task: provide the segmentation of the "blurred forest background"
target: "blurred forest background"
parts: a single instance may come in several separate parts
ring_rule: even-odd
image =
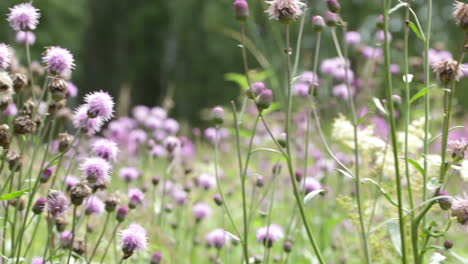
[[[230,72],[242,73],[238,36],[239,26],[233,15],[232,0],[37,0],[33,3],[43,11],[33,51],[34,58],[38,58],[44,46],[59,45],[71,50],[77,61],[73,81],[78,85],[81,95],[90,90],[105,89],[118,98],[123,87],[129,87],[129,96],[124,95],[132,104],[159,105],[168,93],[173,95],[174,106],[172,116],[194,122],[200,119],[200,109],[219,104],[225,104],[240,94],[236,83],[226,81],[224,75]],[[252,16],[248,22],[247,35],[266,61],[260,63],[251,56],[251,68],[265,68],[274,74],[283,64],[282,27],[269,21],[264,11],[266,6],[263,0],[249,0]],[[375,33],[375,22],[381,8],[381,0],[342,0],[344,18],[349,22],[349,29],[361,32],[365,40],[370,41]],[[455,52],[463,36],[452,20],[452,1],[434,1],[433,31],[433,43],[443,40],[448,50]],[[310,0],[303,45],[303,58],[300,67],[306,69],[314,39],[310,25],[310,16],[318,14],[323,15],[325,10],[324,0]],[[14,44],[14,33],[9,28],[5,19],[0,19],[0,40]],[[414,0],[414,6],[424,27],[426,20],[426,0]],[[391,26],[394,39],[402,39],[403,23],[395,19]],[[0,0],[0,10],[7,18],[8,8],[23,1],[11,0]],[[331,45],[325,45],[320,55],[321,59],[335,55]],[[415,54],[421,54],[423,42],[412,41]],[[459,88],[462,98],[468,98],[468,91]],[[330,34],[325,34],[325,41],[330,43]],[[277,74],[279,79],[283,78],[282,74]],[[17,46],[18,51],[23,47]]]

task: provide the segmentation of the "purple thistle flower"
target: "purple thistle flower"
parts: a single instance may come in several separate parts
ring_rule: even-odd
[[[208,246],[218,248],[216,249],[220,249],[223,248],[226,243],[229,242],[230,238],[223,229],[218,228],[208,233],[205,237],[206,243],[207,241]]]
[[[210,206],[204,203],[198,203],[193,206],[193,213],[197,222],[202,220],[211,215],[211,211],[212,213]]]
[[[150,262],[152,264],[159,264],[161,263],[163,258],[163,254],[160,252],[156,252],[152,254]]]
[[[4,116],[13,117],[17,115],[18,114],[18,110],[16,104],[12,103],[9,103],[7,107],[2,113]]]
[[[187,192],[184,191],[179,189],[174,189],[172,193],[172,195],[175,201],[178,205],[182,205],[186,203],[188,198],[188,196]]]
[[[46,65],[46,69],[52,73],[61,75],[64,74],[69,74],[75,66],[74,61],[73,55],[67,49],[59,47],[54,46],[46,49],[44,56],[43,55],[43,60]]]
[[[198,177],[197,182],[198,186],[206,190],[212,189],[216,184],[216,179],[215,177],[208,174],[203,173]]]
[[[123,230],[119,233],[121,240],[122,245],[122,249],[125,254],[124,258],[127,258],[131,256],[135,250],[142,250],[147,248],[148,240],[146,230],[140,225],[135,223],[131,223],[128,228]]]
[[[36,36],[34,32],[28,31],[18,31],[16,35],[16,41],[21,44],[25,44],[32,45],[34,44],[36,40]]]
[[[133,209],[136,208],[137,205],[142,203],[144,199],[145,195],[144,194],[140,189],[136,188],[130,188],[128,192],[129,203],[129,207]]]
[[[284,237],[284,233],[282,227],[279,227],[281,226],[275,224],[271,224],[271,225],[259,228],[257,231],[256,235],[257,241],[261,242],[262,243],[267,247],[272,247],[274,242],[278,241]]]
[[[82,170],[84,174],[86,179],[91,183],[95,183],[99,185],[106,183],[110,178],[109,174],[111,169],[111,165],[105,160],[99,157],[91,157],[85,159],[84,162],[80,165],[80,169]]]
[[[70,175],[68,175],[65,179],[65,184],[66,184],[68,188],[70,188],[79,183],[80,181],[77,177]]]
[[[99,117],[93,118],[89,118],[88,113],[88,106],[86,105],[80,105],[75,111],[73,117],[72,122],[75,128],[80,129],[85,132],[89,135],[94,135],[94,134],[99,132],[100,131],[103,124],[103,120]]]
[[[130,182],[130,181],[138,179],[141,175],[141,174],[136,168],[130,167],[124,167],[120,169],[120,177],[125,181]]]
[[[60,243],[63,248],[69,248],[71,245],[73,238],[73,233],[71,231],[67,230],[66,230],[60,233]]]
[[[66,94],[68,97],[72,97],[72,98],[77,96],[78,94],[78,87],[73,83],[69,81],[67,83],[67,87]]]
[[[112,97],[108,93],[103,91],[98,91],[100,92],[96,92],[88,93],[85,97],[85,101],[88,106],[88,116],[92,118],[101,117],[105,122],[113,117],[113,112],[114,102]]]
[[[60,216],[61,215],[67,210],[69,206],[69,202],[67,198],[62,192],[53,190],[48,194],[47,198],[47,202],[46,207],[48,212],[54,217]]]
[[[43,257],[34,257],[33,259],[32,257],[31,264],[50,264],[50,262],[44,262],[44,261]]]
[[[11,64],[13,56],[13,54],[12,50],[10,46],[3,43],[0,43],[0,69],[2,70],[6,70]]]
[[[165,132],[166,132],[170,135],[176,135],[180,128],[178,121],[174,120],[176,119],[169,118],[164,121],[163,125]]]
[[[138,121],[142,123],[147,119],[150,117],[150,108],[144,105],[138,105],[134,107],[133,106],[132,113],[133,117]]]
[[[358,32],[354,31],[350,31],[348,32],[347,32],[345,37],[346,41],[347,44],[352,46],[356,46],[356,45],[360,44],[361,40],[361,34]]]
[[[106,139],[99,139],[95,141],[92,144],[91,152],[95,155],[109,162],[115,162],[117,158],[117,155],[119,151],[117,144],[113,141]]]
[[[16,5],[12,8],[10,8],[10,12],[7,19],[11,27],[16,31],[24,31],[35,30],[39,21],[40,15],[39,10],[29,3],[24,3]]]
[[[39,198],[38,198],[32,208],[33,213],[39,215],[37,214],[41,214],[44,210],[48,199],[41,197]]]
[[[128,208],[124,206],[120,206],[117,211],[116,216],[117,221],[122,222],[124,221],[128,213]]]
[[[320,182],[314,178],[312,177],[306,177],[304,180],[304,185],[305,193],[307,194],[311,192],[322,188],[322,186]]]
[[[98,197],[96,196],[92,196],[90,197],[89,197],[86,204],[85,213],[88,215],[94,214],[98,215],[102,214],[105,210],[105,206],[104,202]]]

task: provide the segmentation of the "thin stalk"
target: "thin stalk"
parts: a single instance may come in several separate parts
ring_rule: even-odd
[[[104,226],[96,244],[89,259],[87,263],[91,263],[91,262],[104,235],[107,228],[108,223],[109,221],[110,215],[109,211],[106,216],[105,223],[104,221]]]
[[[311,231],[307,218],[300,193],[296,182],[292,159],[291,150],[291,123],[292,101],[292,88],[291,65],[291,56],[290,33],[290,25],[286,23],[285,28],[285,41],[287,72],[287,89],[288,101],[286,117],[286,148],[288,169],[293,187],[293,191],[296,201],[296,203],[299,209],[303,224],[306,230],[309,240],[318,259],[321,264],[326,263]]]
[[[106,258],[107,252],[108,252],[117,232],[117,231],[121,224],[121,222],[118,222],[114,229],[113,229],[111,238],[108,243],[104,252],[103,256],[101,257],[100,264],[103,264],[104,262],[105,256]]]
[[[75,228],[76,226],[76,214],[77,208],[76,204],[73,208],[72,225],[72,237],[71,246],[68,254],[67,261],[66,263],[69,264],[70,262],[71,257],[73,249],[74,240],[76,236]]]
[[[345,83],[347,88],[348,94],[348,102],[351,112],[353,127],[354,153],[355,165],[355,169],[354,173],[355,179],[356,201],[358,206],[359,220],[361,231],[361,241],[362,239],[364,254],[365,252],[366,263],[372,263],[367,233],[364,222],[364,215],[362,203],[361,183],[360,179],[359,160],[358,130],[358,123],[356,111],[354,101],[354,92],[352,92],[349,82],[348,73],[348,67],[347,50],[346,45],[344,45],[345,51],[345,55],[343,55],[337,36],[335,27],[332,27],[331,30],[332,36],[338,55],[342,60],[344,64],[345,72]],[[346,22],[342,21],[342,25],[344,29],[344,32],[346,32]]]
[[[25,46],[26,50],[26,54],[28,66],[28,69],[29,77],[31,81],[31,90],[33,101],[37,103],[38,105],[38,103],[36,100],[36,98],[34,90],[34,84],[32,70],[31,66],[31,62],[30,47],[28,41],[26,41]]]
[[[396,179],[396,185],[398,200],[399,208],[398,206],[399,224],[400,233],[401,241],[401,247],[402,253],[401,257],[403,263],[407,263],[407,249],[406,245],[405,232],[405,221],[403,209],[403,205],[402,188],[401,177],[399,168],[398,145],[396,134],[396,127],[394,113],[393,97],[392,96],[393,93],[392,88],[392,77],[390,69],[391,62],[390,51],[390,43],[388,39],[389,27],[388,28],[389,17],[388,12],[389,6],[391,1],[385,0],[384,5],[384,24],[385,46],[384,50],[386,70],[386,90],[387,94],[389,118],[391,131],[391,138],[394,158]]]
[[[41,219],[39,216],[38,218],[34,228],[32,236],[30,242],[29,242],[25,252],[23,256],[23,258],[26,258],[29,251],[33,243],[36,236],[39,225],[40,225]]]
[[[249,76],[249,67],[247,58],[247,54],[245,44],[245,23],[241,22],[241,49],[243,64],[243,66],[247,82],[249,89],[251,86],[251,84]],[[239,126],[242,122],[243,117],[247,104],[248,100],[248,96],[244,96],[241,111],[239,115]]]

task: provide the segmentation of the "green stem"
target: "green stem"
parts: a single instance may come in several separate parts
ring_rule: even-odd
[[[401,177],[399,168],[398,145],[396,134],[396,127],[394,113],[394,107],[392,94],[393,94],[392,87],[392,77],[390,69],[391,62],[390,51],[390,43],[388,38],[389,28],[389,18],[388,11],[391,1],[385,0],[384,5],[384,24],[385,46],[384,50],[386,70],[386,88],[388,104],[390,126],[391,130],[391,139],[392,143],[395,167],[396,181],[396,185],[398,200],[399,208],[398,206],[399,224],[400,234],[401,240],[402,262],[407,263],[406,243],[405,234],[405,222],[403,208],[402,186],[401,181]]]
[[[70,262],[71,257],[73,249],[74,242],[76,235],[75,229],[76,225],[76,214],[77,208],[76,204],[73,208],[72,225],[72,237],[71,246],[68,254],[67,261],[66,263],[69,264]]]
[[[114,229],[113,229],[111,238],[108,243],[104,252],[103,256],[101,257],[100,264],[103,264],[108,251],[109,251],[111,245],[113,240],[114,240],[116,234],[118,229],[121,224],[121,222],[118,222]]]
[[[96,244],[88,261],[88,264],[91,263],[91,262],[104,235],[107,227],[110,216],[110,213],[107,213],[103,228],[101,233]]]

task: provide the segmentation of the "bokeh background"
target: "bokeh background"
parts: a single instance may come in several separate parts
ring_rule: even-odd
[[[72,80],[79,86],[81,95],[91,90],[103,89],[131,105],[139,104],[150,105],[161,104],[165,98],[171,98],[173,103],[171,114],[180,119],[195,123],[200,120],[200,109],[220,104],[224,105],[240,94],[238,84],[226,80],[225,73],[242,72],[239,44],[239,23],[233,18],[232,0],[37,0],[33,3],[43,12],[37,35],[37,41],[33,48],[33,57],[38,59],[45,46],[58,45],[71,49],[78,64]],[[263,0],[250,0],[251,14],[247,28],[247,35],[260,60],[250,56],[251,68],[266,70],[281,83],[284,76],[277,70],[283,67],[281,27],[273,25],[264,13],[265,7]],[[342,2],[345,20],[349,22],[349,29],[362,32],[364,39],[370,41],[375,33],[375,21],[381,7],[380,0],[347,0]],[[463,36],[459,29],[453,25],[451,1],[434,1],[433,32],[433,43],[442,41],[448,50],[455,52]],[[301,68],[308,68],[310,59],[310,50],[314,42],[310,24],[306,23]],[[8,26],[5,19],[0,19],[0,38],[2,42],[14,43],[14,33]],[[326,9],[322,0],[309,0],[308,22],[311,15],[322,14]],[[425,1],[417,0],[413,4],[423,25],[427,19]],[[400,19],[394,19],[390,27],[395,39],[402,39],[403,24]],[[23,1],[1,0],[0,12],[6,14],[9,7]],[[335,55],[331,45],[323,45],[320,57],[324,58]],[[468,91],[459,88],[461,104],[468,105]],[[422,42],[412,41],[413,54],[421,54]],[[330,43],[330,34],[324,34],[325,42]],[[123,115],[128,109],[119,109]],[[22,50],[21,45],[15,49]]]

